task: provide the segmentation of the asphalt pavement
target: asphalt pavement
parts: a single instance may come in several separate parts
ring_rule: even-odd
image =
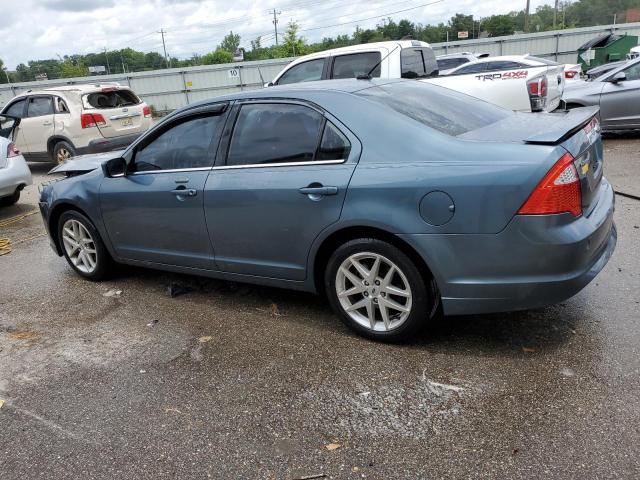
[[[520,313],[443,318],[409,345],[376,344],[353,335],[334,317],[325,301],[313,295],[137,269],[124,269],[109,282],[93,283],[80,279],[49,247],[39,214],[28,215],[37,208],[36,186],[30,187],[17,206],[0,210],[0,236],[12,240],[12,252],[0,257],[0,403],[0,479],[156,479],[160,478],[273,479],[320,478],[351,479],[530,478],[640,479],[640,202],[628,196],[640,196],[640,138],[631,136],[607,138],[605,172],[618,192],[616,218],[619,236],[617,251],[603,272],[578,295],[556,306]],[[31,164],[37,184],[50,166]]]

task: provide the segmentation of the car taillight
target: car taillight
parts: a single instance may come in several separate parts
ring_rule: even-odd
[[[573,71],[569,70],[570,71],[565,71],[564,74],[566,79],[571,79],[575,78],[578,73],[577,71]]]
[[[146,117],[151,117],[151,110],[149,106],[147,105],[146,104],[143,108],[143,116]]]
[[[531,108],[532,112],[540,111],[544,110],[546,104],[547,88],[547,79],[545,75],[541,77],[537,77],[532,79],[527,82],[527,87],[529,95]]]
[[[517,213],[521,215],[539,215],[569,213],[577,217],[582,215],[582,199],[580,181],[577,170],[574,164],[574,158],[571,154],[567,153],[554,165],[534,190]]]
[[[81,116],[81,126],[83,129],[87,128],[105,126],[106,124],[104,118],[101,114],[95,113],[91,114],[87,113],[83,113]]]
[[[7,158],[9,158],[17,156],[21,154],[21,153],[16,147],[14,143],[9,143],[7,147]]]

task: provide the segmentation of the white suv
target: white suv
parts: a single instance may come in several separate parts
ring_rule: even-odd
[[[74,85],[29,91],[14,98],[3,108],[1,113],[22,119],[14,136],[16,145],[28,161],[50,161],[61,163],[71,157],[87,153],[105,152],[126,147],[151,126],[152,122],[150,107],[145,103],[129,88],[111,84],[95,85]]]

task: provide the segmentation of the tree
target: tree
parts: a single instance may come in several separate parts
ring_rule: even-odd
[[[222,41],[219,47],[234,55],[240,44],[240,35],[234,34],[231,30],[230,33],[225,36]]]
[[[59,69],[61,78],[70,78],[88,76],[88,70],[84,63],[80,62],[76,60],[75,61],[70,58],[68,58],[61,62]]]
[[[483,26],[488,33],[491,37],[510,35],[514,34],[514,20],[512,16],[508,15],[495,15],[484,21]]]
[[[233,54],[230,52],[220,47],[215,50],[201,57],[202,64],[207,65],[216,64],[229,63],[233,62]]]
[[[472,15],[466,15],[458,13],[449,20],[449,24],[452,38],[457,38],[457,33],[463,31],[472,32],[474,25],[474,19]]]
[[[256,50],[261,48],[261,36],[258,36],[258,37],[250,42],[251,46],[251,50]]]
[[[305,54],[306,46],[305,41],[302,37],[298,37],[297,34],[299,27],[297,23],[292,21],[287,25],[287,29],[284,35],[284,40],[281,47],[282,56],[286,57],[291,56],[297,56]]]

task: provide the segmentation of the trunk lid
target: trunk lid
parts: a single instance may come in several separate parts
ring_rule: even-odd
[[[599,107],[584,107],[557,113],[517,113],[502,120],[482,128],[462,134],[458,138],[466,140],[508,143],[519,143],[543,145],[560,145],[574,157],[574,164],[577,170],[581,185],[583,215],[588,216],[595,205],[598,191],[603,175],[603,147],[601,137],[601,130],[597,117]]]
[[[129,89],[117,87],[107,87],[84,96],[83,101],[85,113],[89,113],[102,115],[105,125],[97,125],[102,137],[109,138],[139,133],[146,130],[148,122],[145,122],[144,111],[145,104]]]

